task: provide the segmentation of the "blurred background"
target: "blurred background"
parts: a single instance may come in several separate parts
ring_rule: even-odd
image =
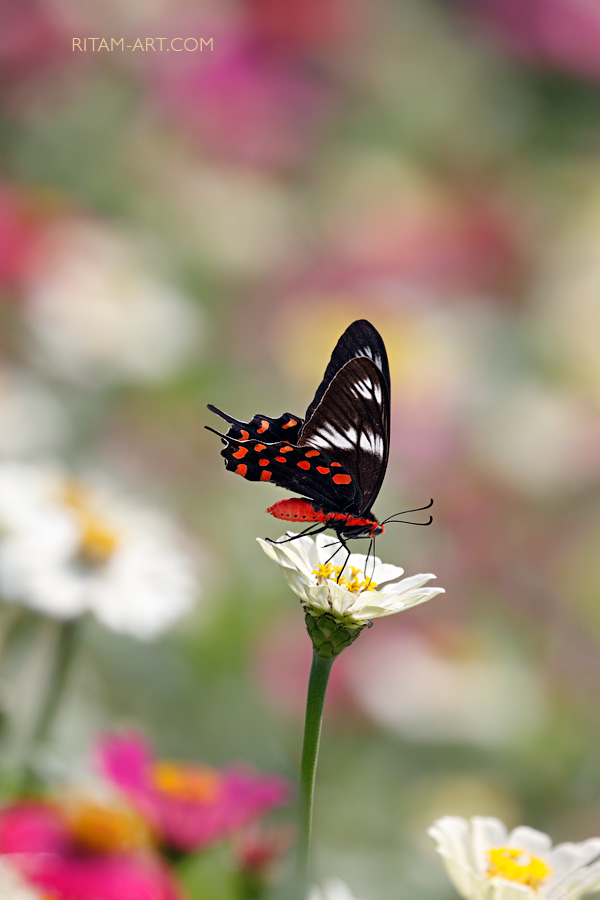
[[[440,814],[490,815],[544,829],[558,840],[581,840],[600,831],[598,683],[600,679],[600,517],[600,10],[587,0],[381,0],[368,4],[335,0],[231,0],[227,2],[4,0],[0,19],[0,453],[4,460],[60,464],[75,473],[97,473],[177,521],[197,562],[197,605],[169,634],[149,644],[87,622],[69,690],[48,742],[57,766],[80,765],[99,732],[133,726],[144,732],[162,755],[223,765],[236,760],[295,779],[311,650],[297,600],[253,540],[282,533],[263,510],[284,494],[273,486],[248,483],[225,472],[207,401],[239,417],[305,412],[339,335],[354,318],[370,319],[386,341],[392,370],[392,440],[388,474],[375,510],[379,518],[435,499],[433,527],[391,526],[376,548],[383,559],[415,572],[435,572],[447,594],[401,616],[379,621],[336,663],[326,710],[315,827],[318,871],[343,877],[360,897],[382,900],[454,896],[425,830]],[[35,702],[34,630],[24,625],[4,676],[3,773],[8,785],[28,704]],[[213,39],[201,50],[146,50],[146,37]],[[92,49],[92,36],[144,44],[136,49]],[[204,898],[201,865],[187,874],[190,897]]]

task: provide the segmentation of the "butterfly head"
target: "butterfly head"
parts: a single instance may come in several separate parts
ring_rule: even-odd
[[[378,522],[374,522],[371,528],[369,533],[369,537],[373,539],[384,533],[385,529],[385,525]]]

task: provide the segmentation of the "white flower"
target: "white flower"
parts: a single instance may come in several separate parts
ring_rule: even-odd
[[[592,838],[579,843],[565,843],[552,847],[550,836],[526,826],[520,826],[509,832],[501,821],[494,818],[474,817],[469,821],[459,817],[446,816],[438,820],[428,832],[436,841],[448,873],[459,894],[466,900],[574,900],[600,886],[600,862],[593,862],[600,854],[600,838]]]
[[[323,889],[313,888],[309,896],[309,900],[357,900],[351,892],[345,883],[339,879],[331,879],[324,883]]]
[[[547,702],[542,683],[534,669],[474,629],[463,627],[453,634],[445,625],[443,642],[435,629],[386,629],[358,646],[345,675],[360,706],[376,723],[397,733],[420,741],[471,742],[484,747],[527,742],[543,726],[547,710]],[[410,691],[403,689],[410,682]]]
[[[36,891],[33,887],[27,886],[17,871],[4,856],[0,860],[0,897],[3,900],[42,900],[42,895]]]
[[[315,540],[307,536],[283,543],[265,541],[257,539],[264,552],[282,567],[284,575],[293,591],[299,596],[305,608],[319,615],[328,613],[341,622],[351,625],[366,625],[371,619],[392,614],[422,603],[443,592],[441,588],[423,587],[435,575],[421,574],[402,579],[404,569],[384,563],[377,557],[368,558],[362,554],[351,554],[344,569],[340,569],[347,555],[341,544],[332,557],[332,549],[338,542],[321,533]]]
[[[59,469],[4,463],[0,468],[0,596],[9,602],[20,603],[54,618],[67,620],[91,611],[106,627],[143,639],[156,637],[192,607],[196,590],[193,566],[173,527],[161,517],[123,500],[108,489],[89,485],[71,479]]]
[[[56,372],[70,379],[95,384],[121,380],[152,381],[171,375],[194,350],[199,328],[198,311],[173,287],[154,276],[152,261],[133,238],[100,222],[74,218],[54,224],[48,228],[30,272],[26,293],[29,324],[38,346],[38,357]]]

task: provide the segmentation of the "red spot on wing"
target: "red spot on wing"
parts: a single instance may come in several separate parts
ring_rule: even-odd
[[[240,447],[237,451],[232,454],[234,458],[240,459],[244,457],[247,453],[248,449],[244,447]]]
[[[265,458],[258,460],[258,464],[261,466],[265,466],[269,464],[269,460]]]
[[[297,462],[297,466],[304,470],[309,470],[310,468],[310,463],[304,460]]]
[[[262,481],[268,481],[272,478],[272,474],[269,470],[264,470],[261,474],[260,479]]]
[[[318,450],[311,450],[307,452],[306,451],[305,455],[307,458],[316,456],[320,455]]]
[[[254,446],[254,450],[258,452],[261,452],[266,449],[266,445],[258,443]]]
[[[351,476],[343,474],[338,474],[333,476],[333,482],[337,484],[347,484],[351,483]]]
[[[286,463],[287,461],[286,457],[282,456],[277,456],[274,460],[280,463]]]
[[[291,446],[287,445],[280,448],[280,452],[283,453],[292,452],[294,448]]]
[[[341,464],[338,462],[332,462],[331,465],[333,467],[341,467]]]
[[[292,418],[287,423],[283,424],[282,428],[285,429],[293,427],[297,424],[297,420],[296,420]]]
[[[317,466],[317,471],[321,474],[328,474],[330,471],[329,467]]]
[[[241,440],[248,440],[249,438],[249,432],[246,430],[242,429],[241,432]]]
[[[266,420],[262,419],[261,422],[261,427],[257,429],[257,433],[261,434],[268,430],[270,423]]]
[[[240,475],[244,478],[247,472],[247,465],[243,464],[241,464],[236,467],[235,472],[235,473]]]

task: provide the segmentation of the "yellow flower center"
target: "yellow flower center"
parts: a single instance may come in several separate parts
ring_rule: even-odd
[[[104,565],[110,559],[119,546],[119,537],[117,533],[104,518],[95,513],[92,508],[93,500],[88,489],[77,481],[71,480],[66,483],[61,493],[61,500],[71,511],[79,528],[80,534],[79,558],[84,562],[92,566]]]
[[[535,890],[543,884],[552,873],[552,869],[542,860],[522,850],[508,847],[491,848],[488,852],[490,862],[487,871],[488,878],[499,877],[530,887]]]
[[[151,842],[151,834],[147,823],[135,812],[125,807],[105,805],[97,802],[85,800],[77,800],[63,807],[63,813],[73,838],[77,844],[86,849],[100,853],[112,853],[129,851],[148,846]]]
[[[151,775],[154,786],[162,793],[172,798],[188,802],[207,802],[216,798],[220,790],[221,780],[219,773],[210,767],[192,766],[185,766],[166,761],[161,761],[153,765]]]
[[[316,566],[311,572],[317,577],[320,584],[329,579],[334,580],[346,590],[355,593],[361,593],[364,591],[376,591],[377,585],[372,579],[368,579],[360,569],[353,567],[339,567],[328,564]],[[351,577],[342,576],[342,571],[349,572]]]

